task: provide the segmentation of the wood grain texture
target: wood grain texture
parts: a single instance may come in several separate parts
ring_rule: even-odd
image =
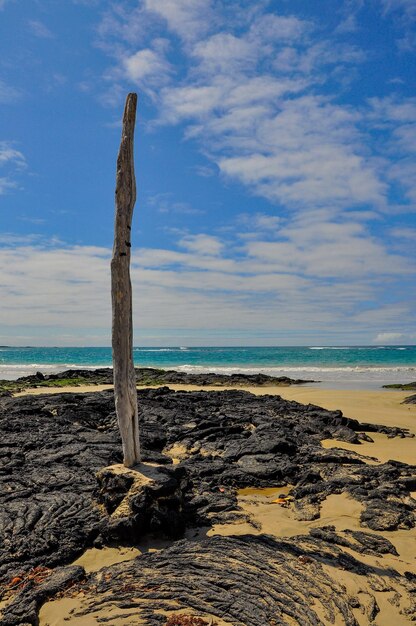
[[[123,462],[126,467],[132,467],[140,461],[137,396],[133,360],[132,295],[130,274],[131,240],[131,224],[136,197],[136,186],[134,168],[134,135],[137,101],[137,94],[131,93],[127,95],[124,111],[121,140],[117,163],[115,202],[115,233],[111,265],[112,319],[112,338],[115,405],[123,446]]]

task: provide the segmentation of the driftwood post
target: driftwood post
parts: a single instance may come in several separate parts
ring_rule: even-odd
[[[133,362],[132,294],[130,275],[131,237],[131,224],[136,195],[133,147],[137,100],[137,94],[131,93],[127,95],[124,111],[121,140],[117,163],[115,202],[115,233],[111,265],[112,315],[112,341],[115,406],[123,445],[123,462],[126,467],[131,467],[140,462],[137,396],[135,374]]]

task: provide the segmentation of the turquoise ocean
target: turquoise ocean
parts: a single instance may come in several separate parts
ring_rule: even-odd
[[[192,373],[213,372],[229,374],[238,373],[263,373],[275,376],[285,375],[294,378],[305,378],[320,381],[321,386],[332,388],[379,388],[384,384],[399,382],[410,382],[416,380],[416,346],[318,346],[296,347],[180,347],[134,347],[134,358],[136,366],[166,368]],[[0,346],[0,378],[11,380],[40,371],[44,373],[53,373],[72,368],[111,367],[111,347],[14,347]]]

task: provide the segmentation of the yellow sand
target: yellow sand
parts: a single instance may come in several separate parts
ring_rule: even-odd
[[[53,387],[42,387],[27,389],[21,392],[13,394],[16,397],[27,395],[59,394],[60,393],[74,393],[97,392],[106,390],[113,389],[113,384],[104,384],[102,385],[90,385],[92,386],[85,385],[75,386]]]
[[[102,568],[107,567],[122,562],[133,559],[142,553],[140,549],[127,547],[107,547],[103,549],[92,548],[87,550],[72,564],[82,566],[87,573],[98,571]]]
[[[331,439],[322,440],[321,443],[324,448],[340,448],[351,451],[357,452],[362,455],[373,457],[377,459],[376,463],[383,463],[393,459],[398,460],[410,464],[416,464],[416,438],[399,438],[389,439],[386,434],[378,433],[368,433],[375,443],[363,442],[359,445]]]

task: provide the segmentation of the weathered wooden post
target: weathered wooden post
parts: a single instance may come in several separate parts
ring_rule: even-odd
[[[137,395],[133,356],[132,292],[130,276],[131,234],[131,224],[136,195],[133,147],[137,100],[137,94],[129,93],[126,99],[123,120],[121,141],[117,161],[115,200],[115,233],[111,265],[112,315],[112,343],[115,405],[123,445],[123,462],[126,467],[131,467],[140,462]]]

